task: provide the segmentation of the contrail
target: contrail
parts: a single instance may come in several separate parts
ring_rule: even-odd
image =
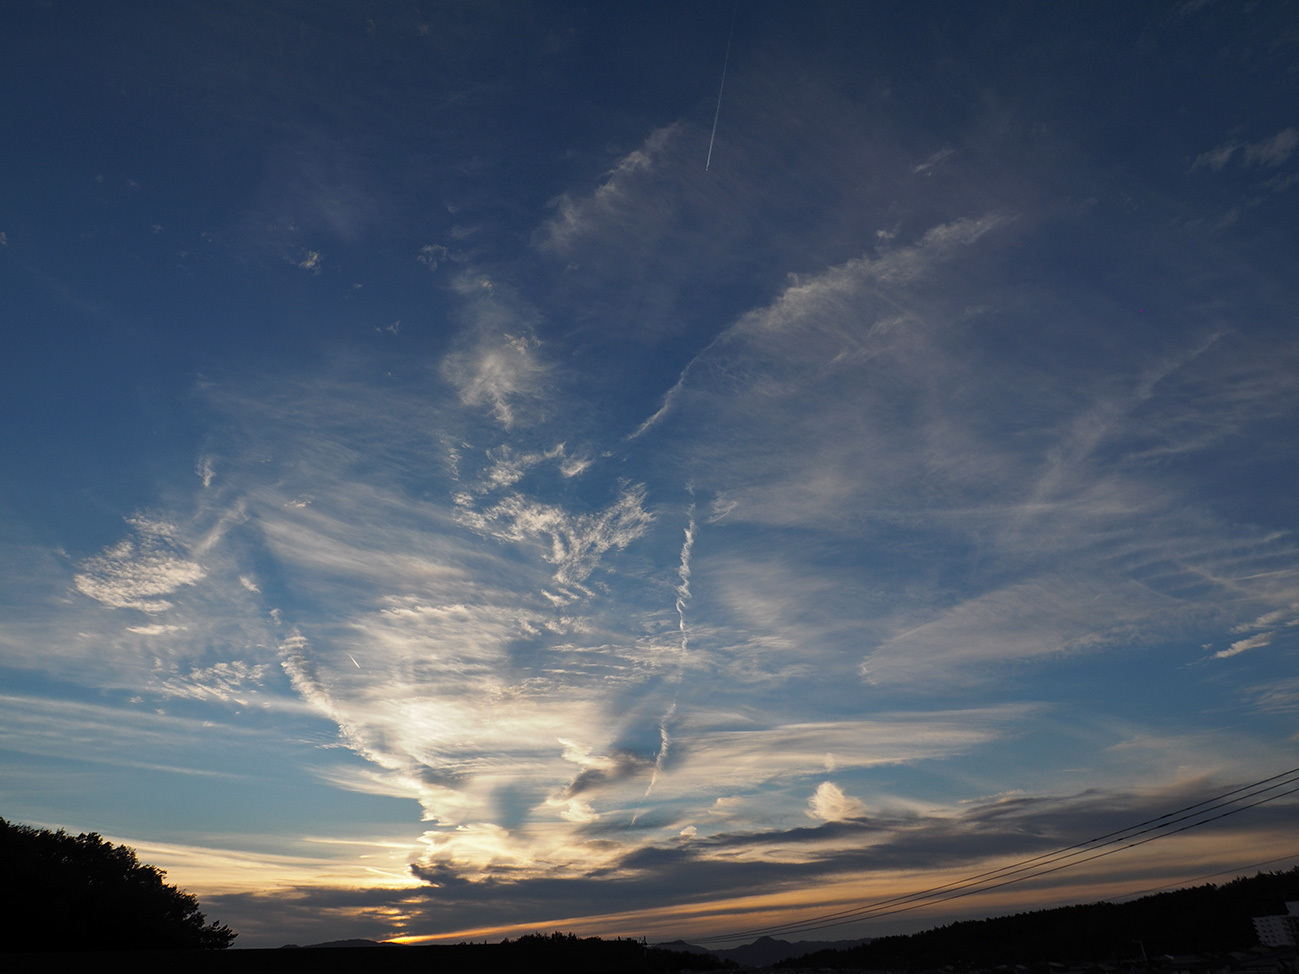
[[[690,371],[698,361],[735,329],[736,325],[731,325],[722,331],[688,362],[679,375],[677,382],[665,393],[660,408],[652,415],[638,426],[636,430],[626,436],[626,440],[633,440],[639,437],[653,426],[670,411],[677,397],[681,392]]]
[[[731,44],[736,13],[739,5],[737,1],[733,10],[725,56],[713,126],[706,160],[705,171],[709,170],[720,110]]]
[[[690,562],[696,525],[695,520],[695,507],[692,501],[689,511],[688,523],[684,533],[684,541],[681,551],[679,574],[680,583],[677,588],[676,608],[679,616],[679,630],[681,634],[680,646],[683,656],[688,647],[688,633],[685,618],[685,610],[691,595],[690,586],[691,569]]]
[[[685,617],[686,608],[690,598],[691,557],[696,527],[695,516],[695,506],[692,499],[688,514],[688,523],[685,529],[678,574],[679,582],[675,607],[679,616],[680,652],[683,658],[688,648],[689,634]],[[676,696],[660,722],[660,746],[650,784],[645,793],[646,798],[661,772],[671,743],[668,727],[677,709]],[[693,498],[693,485],[687,485]]]
[[[688,648],[688,632],[684,613],[690,598],[691,558],[696,527],[695,514],[695,505],[692,499],[688,514],[688,523],[685,529],[678,573],[679,581],[675,606],[679,616],[680,650],[683,657]],[[677,699],[675,695],[672,703],[659,722],[660,746],[651,775],[650,781],[642,798],[642,802],[647,799],[661,774],[671,745],[669,726],[677,710]],[[630,823],[634,825],[642,810],[638,807]],[[694,493],[693,485],[686,485],[692,497]]]

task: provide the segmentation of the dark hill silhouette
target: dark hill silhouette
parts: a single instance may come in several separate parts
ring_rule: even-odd
[[[606,940],[596,937],[581,938],[571,933],[556,932],[549,935],[531,934],[494,944],[444,944],[415,947],[383,953],[383,960],[377,969],[394,970],[390,963],[416,963],[421,971],[470,971],[479,974],[502,972],[537,974],[628,974],[632,972],[722,969],[729,966],[712,957],[683,954],[648,947],[640,941],[625,939]],[[372,951],[364,951],[367,958],[374,955]]]
[[[783,960],[802,956],[818,951],[848,949],[868,942],[868,938],[864,938],[830,941],[802,941],[792,942],[763,935],[751,943],[731,948],[707,948],[680,940],[658,944],[657,947],[681,953],[702,954],[728,961],[745,968],[760,968],[772,966]]]
[[[38,951],[88,951],[224,949],[237,935],[225,925],[206,922],[196,897],[162,881],[166,873],[154,866],[140,863],[133,849],[107,842],[94,832],[77,835],[14,824],[0,818],[0,861],[4,868],[6,908],[0,911],[0,941],[7,950]]]
[[[805,941],[793,942],[767,937],[761,937],[751,943],[737,947],[712,951],[717,955],[746,967],[769,967],[787,959],[826,949],[846,949],[861,945],[866,939],[835,941]]]
[[[1142,955],[1218,954],[1249,949],[1258,943],[1251,917],[1285,913],[1285,901],[1299,899],[1299,867],[1285,871],[1238,878],[1220,886],[1209,884],[1151,895],[1125,903],[1098,902],[980,920],[963,921],[906,936],[880,937],[865,945],[848,950],[817,952],[779,963],[779,967],[921,970],[953,965],[961,969],[980,969],[1003,965],[1061,962],[1120,963]]]

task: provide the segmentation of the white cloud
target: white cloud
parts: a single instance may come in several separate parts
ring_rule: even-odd
[[[825,821],[842,821],[846,819],[862,817],[866,809],[862,802],[845,794],[840,787],[829,781],[825,781],[819,785],[809,800],[809,806],[807,814],[811,817]]]
[[[1265,613],[1252,621],[1232,627],[1231,633],[1243,633],[1251,630],[1272,628],[1282,624],[1289,626],[1299,625],[1299,619],[1293,618],[1286,622],[1288,616],[1293,616],[1298,606],[1289,606],[1289,607]]]
[[[892,313],[875,319],[877,287],[905,288],[1009,220],[1002,214],[990,213],[976,219],[962,218],[932,227],[910,246],[878,248],[877,255],[855,258],[816,274],[790,276],[790,282],[768,306],[752,311],[717,335],[682,369],[675,384],[665,394],[658,410],[641,423],[628,438],[635,440],[662,421],[688,392],[692,381],[702,387],[719,377],[734,376],[719,390],[731,398],[742,387],[741,376],[762,380],[760,386],[746,390],[750,400],[769,399],[779,388],[771,360],[782,358],[817,371],[837,361],[876,356],[899,340],[898,328],[906,323],[906,316],[897,314],[897,301],[884,302]]]
[[[477,491],[483,493],[512,486],[525,477],[530,470],[547,461],[554,462],[564,477],[579,476],[593,463],[589,458],[568,455],[563,442],[548,450],[521,453],[513,450],[507,443],[487,452],[491,464],[476,487]]]
[[[508,429],[519,420],[521,408],[536,409],[543,405],[552,381],[552,368],[540,353],[541,343],[532,329],[536,316],[486,279],[469,274],[457,279],[456,290],[467,299],[471,322],[458,347],[444,358],[439,371],[457,390],[462,403],[475,408],[488,407],[499,423]]]
[[[1270,645],[1276,635],[1276,632],[1269,631],[1234,642],[1226,649],[1215,653],[1214,658],[1222,659],[1234,656],[1252,649]]]
[[[951,148],[944,148],[935,153],[923,162],[914,166],[913,173],[918,174],[930,175],[935,168],[947,158],[953,154],[955,150]]]
[[[174,525],[142,515],[127,519],[134,529],[134,538],[128,538],[81,563],[81,572],[74,577],[76,589],[110,607],[135,609],[151,613],[160,613],[172,607],[172,602],[160,597],[171,594],[184,587],[194,585],[205,576],[204,568],[191,558]]]
[[[1007,586],[975,596],[936,614],[933,619],[898,632],[865,657],[861,673],[871,682],[930,681],[940,672],[956,677],[954,666],[1006,661],[1057,654],[1071,650],[1094,649],[1130,641],[1143,625],[1151,625],[1160,612],[1173,608],[1164,599],[1140,586],[1120,579],[1088,576],[1072,577],[1063,573]]]
[[[792,276],[792,283],[770,307],[750,316],[750,326],[769,329],[786,327],[796,322],[802,323],[849,310],[842,303],[871,282],[893,285],[903,285],[915,280],[930,270],[935,263],[949,258],[960,248],[970,246],[991,231],[1007,223],[1009,219],[1002,214],[991,213],[979,218],[962,218],[932,227],[914,245],[882,249],[876,257],[860,257],[820,273],[806,277]]]
[[[450,252],[444,245],[426,244],[420,248],[417,258],[419,262],[431,270],[436,270],[440,262],[448,259]]]
[[[295,265],[301,269],[308,270],[315,274],[319,274],[322,260],[322,256],[319,251],[311,250],[303,250],[297,259],[292,261]]]
[[[1271,713],[1284,713],[1299,712],[1299,678],[1290,678],[1247,689],[1244,695],[1252,705],[1263,711]]]
[[[557,506],[537,502],[519,494],[513,494],[481,511],[462,506],[459,516],[464,523],[476,530],[502,541],[519,542],[535,538],[547,540],[550,549],[542,553],[543,559],[556,566],[555,581],[562,586],[583,582],[597,566],[602,555],[613,548],[623,548],[643,534],[654,516],[644,509],[645,490],[642,485],[625,488],[616,502],[597,514],[572,514]]]
[[[237,661],[221,662],[202,669],[192,669],[187,673],[162,681],[160,691],[168,697],[182,697],[203,700],[215,699],[224,702],[233,702],[246,705],[250,691],[263,685],[270,664],[251,665],[245,662]]]
[[[541,236],[542,246],[562,251],[568,249],[578,239],[598,228],[603,231],[632,217],[632,204],[629,198],[629,187],[645,174],[652,170],[658,158],[676,135],[677,126],[669,126],[652,131],[641,147],[622,157],[600,185],[588,196],[577,198],[567,195],[559,197],[554,203],[556,214],[546,224]]]
[[[1279,166],[1286,162],[1299,142],[1299,130],[1292,128],[1286,128],[1270,138],[1244,146],[1244,158],[1246,164],[1257,163],[1274,167]]]
[[[1239,143],[1228,142],[1198,156],[1193,162],[1192,171],[1206,165],[1214,171],[1220,171],[1229,161],[1239,147]]]
[[[770,781],[824,775],[826,750],[834,752],[836,769],[842,772],[959,755],[998,739],[1011,727],[1037,711],[1033,707],[1012,706],[963,711],[883,714],[876,718],[742,727],[719,726],[719,718],[695,711],[677,716],[674,762],[656,786],[656,795],[675,798],[693,796],[693,802],[723,792],[756,787]]]
[[[506,428],[514,424],[518,399],[538,399],[543,391],[548,369],[539,359],[536,353],[541,344],[533,335],[525,333],[503,333],[498,339],[481,342],[472,352],[452,354],[444,363],[443,372],[456,386],[464,403],[471,406],[490,406],[498,421]]]
[[[597,821],[600,817],[589,804],[579,799],[568,799],[561,802],[557,801],[552,803],[563,807],[560,815],[564,820],[577,824],[585,824]]]
[[[1192,170],[1205,166],[1217,172],[1225,167],[1239,149],[1242,166],[1259,164],[1271,167],[1277,167],[1285,163],[1299,144],[1299,129],[1286,128],[1269,138],[1252,143],[1233,141],[1226,142],[1198,156],[1192,166]]]
[[[8,694],[0,696],[6,724],[6,748],[16,752],[64,760],[74,753],[78,761],[113,768],[148,769],[186,776],[236,778],[245,770],[238,761],[223,758],[261,743],[250,730],[151,710],[142,706],[89,703],[52,698]]]

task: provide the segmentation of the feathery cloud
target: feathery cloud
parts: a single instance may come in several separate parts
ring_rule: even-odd
[[[674,125],[653,130],[640,147],[622,157],[593,192],[585,197],[575,197],[565,194],[554,201],[555,214],[544,226],[539,238],[542,247],[562,252],[569,248],[580,238],[590,233],[597,227],[603,231],[628,219],[629,186],[653,169],[658,158],[677,135],[678,127]]]
[[[172,607],[172,602],[160,596],[171,595],[183,587],[195,585],[206,574],[201,565],[192,558],[175,525],[142,514],[126,519],[133,529],[134,537],[126,539],[81,563],[81,571],[73,578],[78,591],[111,607],[136,609],[148,613],[161,613]]]
[[[467,300],[473,325],[459,343],[459,347],[447,355],[441,364],[440,373],[456,388],[463,403],[474,408],[488,407],[499,423],[508,430],[520,419],[520,409],[542,406],[551,381],[552,369],[540,352],[541,343],[533,331],[534,315],[520,307],[516,301],[501,295],[488,279],[465,275],[458,280],[457,289]]]

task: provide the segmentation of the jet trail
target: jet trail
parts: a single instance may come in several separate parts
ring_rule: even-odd
[[[685,530],[679,569],[680,582],[677,588],[676,608],[679,616],[679,629],[681,636],[680,648],[683,658],[688,648],[688,633],[685,615],[685,611],[691,596],[690,584],[691,572],[690,560],[694,542],[696,525],[695,520],[695,507],[693,501],[690,507],[688,524]]]
[[[684,386],[688,374],[697,362],[735,329],[735,325],[731,325],[722,331],[688,362],[679,375],[677,382],[668,391],[664,396],[660,408],[652,415],[638,426],[636,430],[626,436],[626,440],[633,440],[639,437],[658,422],[662,417],[668,413]]]
[[[738,0],[733,10],[725,56],[714,120],[706,161],[705,172],[709,170],[720,110],[724,88],[725,79],[732,39],[736,12],[738,11]]]
[[[679,581],[675,606],[679,617],[680,652],[683,658],[687,650],[689,635],[684,612],[690,599],[691,557],[696,529],[694,495],[693,485],[686,485],[692,499],[688,514],[688,523],[685,529],[678,573]],[[660,721],[660,746],[654,765],[649,783],[641,800],[647,800],[661,774],[671,745],[671,736],[669,728],[677,709],[677,698],[675,694],[672,703]],[[631,820],[633,827],[643,809],[638,807]],[[677,679],[680,680],[681,665],[679,661]]]
[[[679,582],[675,607],[679,616],[680,650],[677,679],[680,680],[680,672],[689,643],[689,634],[685,614],[690,597],[691,557],[695,536],[695,506],[692,499],[688,514],[688,523],[685,529],[678,574]],[[660,723],[660,746],[651,780],[644,797],[648,797],[663,768],[671,741],[669,730],[669,725],[677,709],[676,696]],[[693,485],[687,485],[692,497],[694,493]]]

